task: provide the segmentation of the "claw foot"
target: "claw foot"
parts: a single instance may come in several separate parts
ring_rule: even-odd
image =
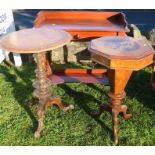
[[[63,105],[60,98],[59,97],[55,97],[53,98],[49,100],[48,99],[47,105],[51,105],[56,104],[61,110],[66,111],[73,110],[74,108],[74,106],[73,105],[65,106]]]
[[[123,116],[125,119],[129,119],[132,115],[131,114],[127,114],[127,106],[126,105],[122,105],[120,109],[120,112],[123,112]]]
[[[132,117],[132,114],[125,114],[123,117],[126,119],[128,119]]]

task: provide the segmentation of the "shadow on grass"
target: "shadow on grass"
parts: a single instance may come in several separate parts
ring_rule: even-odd
[[[87,84],[89,88],[90,86],[91,88],[96,90],[103,94],[106,94],[106,92],[102,89],[98,87],[93,84]]]
[[[7,82],[11,82],[13,88],[13,92],[12,92],[14,97],[17,101],[20,106],[25,110],[31,119],[33,124],[33,133],[37,126],[37,121],[34,115],[29,107],[25,104],[24,105],[24,100],[28,99],[31,95],[33,90],[32,83],[30,79],[32,79],[34,75],[34,70],[35,66],[30,64],[27,65],[22,67],[22,71],[16,68],[13,69],[14,73],[13,74],[11,73],[9,68],[1,65],[0,68],[1,72],[5,74],[5,79]],[[153,92],[150,85],[149,85],[151,74],[152,73],[145,71],[147,70],[140,70],[142,71],[134,72],[126,88],[127,96],[131,98],[136,98],[140,103],[149,108],[155,111],[155,92]],[[70,96],[74,98],[75,103],[97,122],[103,129],[103,130],[108,131],[111,135],[112,138],[112,131],[104,122],[97,118],[95,118],[90,115],[91,109],[88,105],[91,101],[99,103],[101,101],[99,101],[91,95],[89,93],[79,92],[76,91],[64,84],[60,85],[57,85],[61,88]],[[101,89],[99,88],[92,84],[91,84],[87,86],[89,86],[101,92],[102,93],[106,93]],[[23,82],[18,82],[17,77],[18,76],[22,81]]]
[[[147,107],[155,111],[155,91],[153,91],[150,83],[151,75],[151,73],[145,70],[139,70],[141,71],[134,72],[131,77],[129,81],[125,90],[127,95],[127,97],[132,98],[130,99],[135,98],[142,104],[146,107]],[[105,93],[104,90],[101,89],[92,84],[89,84],[88,86],[101,92],[101,93]]]
[[[146,107],[147,107],[155,111],[155,93],[152,89],[151,85],[150,84],[151,73],[146,71],[147,70],[140,70],[142,71],[134,72],[130,80],[129,81],[129,82],[126,89],[127,96],[131,98],[135,98],[142,104]]]
[[[16,68],[13,69],[15,73],[15,74],[10,73],[10,72],[8,68],[9,67],[1,66],[0,65],[0,69],[3,74],[4,72],[5,78],[5,79],[7,82],[11,82],[12,88],[13,86],[13,90],[12,92],[14,97],[20,106],[25,110],[32,121],[33,125],[33,129],[31,130],[35,130],[37,126],[37,121],[35,117],[30,108],[25,102],[32,93],[33,89],[32,87],[32,83],[30,79],[31,79],[33,74],[32,73],[31,68],[30,70],[30,65],[28,66],[24,66],[22,71],[20,71]],[[21,78],[23,82],[18,82],[17,80],[17,76]]]
[[[89,106],[87,104],[91,101],[95,101],[93,102],[99,103],[99,101],[92,96],[92,95],[84,93],[85,92],[78,92],[74,90],[68,86],[64,84],[63,85],[59,85],[59,87],[63,89],[65,92],[66,93],[69,95],[71,95],[74,99],[75,104],[76,104],[81,108],[90,116],[105,130],[111,133],[112,133],[112,130],[103,122],[98,118],[92,116],[91,114],[91,110]]]

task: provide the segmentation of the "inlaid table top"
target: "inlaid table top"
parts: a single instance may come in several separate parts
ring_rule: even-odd
[[[139,40],[135,39],[131,37],[125,36],[121,37],[103,37],[96,39],[92,40],[90,46],[89,45],[89,50],[93,52],[97,52],[99,56],[100,55],[104,56],[110,59],[139,59],[151,54],[155,52],[154,51],[151,45],[145,39]]]
[[[66,32],[65,31],[52,28],[48,28],[50,27],[46,28],[35,28],[20,30],[9,34],[1,40],[0,45],[2,49],[12,52],[17,53],[36,53],[45,51],[52,50],[60,46],[62,46],[69,42],[71,38],[71,36]]]

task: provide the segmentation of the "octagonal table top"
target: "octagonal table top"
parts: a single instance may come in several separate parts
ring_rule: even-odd
[[[4,37],[0,42],[0,47],[5,50],[16,53],[36,53],[45,51],[52,50],[59,47],[64,45],[68,43],[71,39],[71,38],[70,34],[62,30],[55,29],[51,27],[47,27],[49,28],[33,28],[20,30],[9,34]]]
[[[125,36],[115,36],[111,37],[103,37],[96,39],[92,40],[89,46],[89,51],[105,57],[109,59],[134,59],[132,60],[139,59],[144,58],[144,57],[154,53],[154,50],[147,40],[145,39],[138,40],[131,37]]]

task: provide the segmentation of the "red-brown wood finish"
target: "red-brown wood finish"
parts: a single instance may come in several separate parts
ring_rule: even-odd
[[[25,30],[25,35],[22,34],[18,35],[14,34],[16,39],[10,39],[8,43],[12,40],[11,44],[4,44],[1,46],[6,50],[11,50],[18,53],[36,53],[35,56],[37,62],[37,66],[38,66],[36,71],[37,79],[33,86],[37,89],[34,93],[34,97],[39,98],[38,115],[38,128],[35,133],[35,137],[39,137],[42,130],[43,120],[43,114],[45,107],[51,104],[55,103],[62,109],[71,109],[74,107],[65,108],[61,103],[60,98],[50,98],[49,84],[56,84],[66,82],[73,82],[74,78],[74,82],[95,83],[101,83],[106,84],[108,83],[107,74],[107,70],[100,69],[98,70],[75,69],[53,70],[50,66],[44,52],[47,50],[51,50],[68,42],[60,35],[62,37],[60,40],[62,41],[62,38],[64,42],[60,45],[56,40],[55,45],[52,41],[53,34],[49,30],[53,31],[51,24],[57,29],[58,27],[54,25],[57,21],[59,25],[60,24],[59,28],[64,28],[64,24],[68,29],[63,29],[66,31],[69,32],[72,37],[72,40],[90,40],[90,39],[102,36],[124,36],[126,31],[128,31],[127,27],[127,23],[123,14],[119,12],[68,12],[64,11],[64,12],[41,11],[38,15],[34,25],[37,29],[41,27],[48,31],[39,35],[44,38],[39,39],[38,34],[34,33],[34,28],[29,36],[29,38]],[[17,39],[19,43],[25,39],[26,44],[12,44]],[[40,40],[41,42],[41,47],[38,41]],[[48,43],[51,43],[50,49]],[[18,45],[18,48],[13,45]],[[34,43],[35,41],[35,47],[33,43]],[[33,37],[36,35],[36,38]]]
[[[118,117],[119,113],[123,113],[124,118],[126,119],[131,117],[131,114],[127,114],[127,106],[125,105],[121,105],[121,101],[126,95],[124,90],[131,75],[133,71],[136,71],[141,69],[153,63],[153,56],[155,52],[148,42],[146,41],[148,40],[138,40],[128,37],[103,37],[98,39],[92,40],[90,44],[89,49],[91,53],[92,60],[107,67],[108,69],[108,75],[110,87],[110,91],[109,91],[108,95],[111,99],[110,103],[109,105],[105,104],[101,105],[99,113],[94,113],[94,116],[100,116],[103,111],[109,111],[112,115],[113,132],[114,136],[114,143],[117,144],[118,142],[117,129]]]
[[[69,68],[71,69],[58,69],[52,70],[53,74],[48,75],[48,77],[51,81],[52,84],[59,84],[67,82],[72,82],[89,83],[101,83],[105,85],[107,85],[109,84],[107,74],[107,69],[75,69]]]
[[[57,48],[66,44],[70,41],[71,38],[69,34],[66,32],[52,28],[34,28],[30,29],[27,29],[18,31],[11,33],[3,38],[0,43],[2,49],[4,50],[11,51],[15,53],[34,53],[35,59],[37,64],[37,68],[35,72],[36,74],[37,79],[34,81],[33,85],[35,89],[33,93],[33,97],[38,99],[39,101],[37,113],[38,117],[38,127],[34,135],[35,137],[39,137],[41,133],[43,125],[43,117],[45,108],[50,105],[55,104],[64,111],[70,110],[74,108],[72,105],[66,107],[61,103],[61,99],[58,97],[51,97],[52,92],[50,88],[49,88],[51,85],[51,81],[48,77],[49,73],[52,74],[50,67],[48,69],[47,67],[46,54],[45,56],[46,51],[50,49],[51,50]]]
[[[47,28],[34,28],[21,30],[11,33],[6,36],[2,38],[1,44],[1,48],[16,53],[37,53],[55,49],[55,48],[59,48],[57,47],[62,46],[70,42],[71,38],[70,34],[62,30],[58,30],[51,27]]]
[[[72,35],[72,40],[80,40],[84,39],[88,40],[88,38],[94,38],[103,36],[107,36],[126,35],[124,34],[128,31],[127,24],[124,13],[118,12],[104,12],[76,11],[40,11],[34,23],[35,28],[36,27],[52,27],[50,26],[57,28],[62,29],[68,32]]]
[[[97,38],[103,36],[124,36],[127,31],[128,31],[127,22],[123,13],[119,12],[104,12],[76,11],[40,11],[37,16],[36,20],[34,22],[34,27],[52,27],[62,29],[70,33],[71,36],[73,41],[89,41],[94,38]],[[52,74],[52,69],[47,59],[46,58],[46,62],[45,62],[47,70],[47,74],[50,75]],[[53,83],[57,83],[59,81],[56,81],[56,75],[55,78],[53,76]],[[95,81],[88,77],[88,81],[93,82],[94,84]],[[77,71],[77,75],[78,74],[80,73],[76,70],[73,72]],[[62,78],[61,83],[62,81],[66,82]],[[66,76],[64,75],[60,74],[62,75],[60,76]]]

